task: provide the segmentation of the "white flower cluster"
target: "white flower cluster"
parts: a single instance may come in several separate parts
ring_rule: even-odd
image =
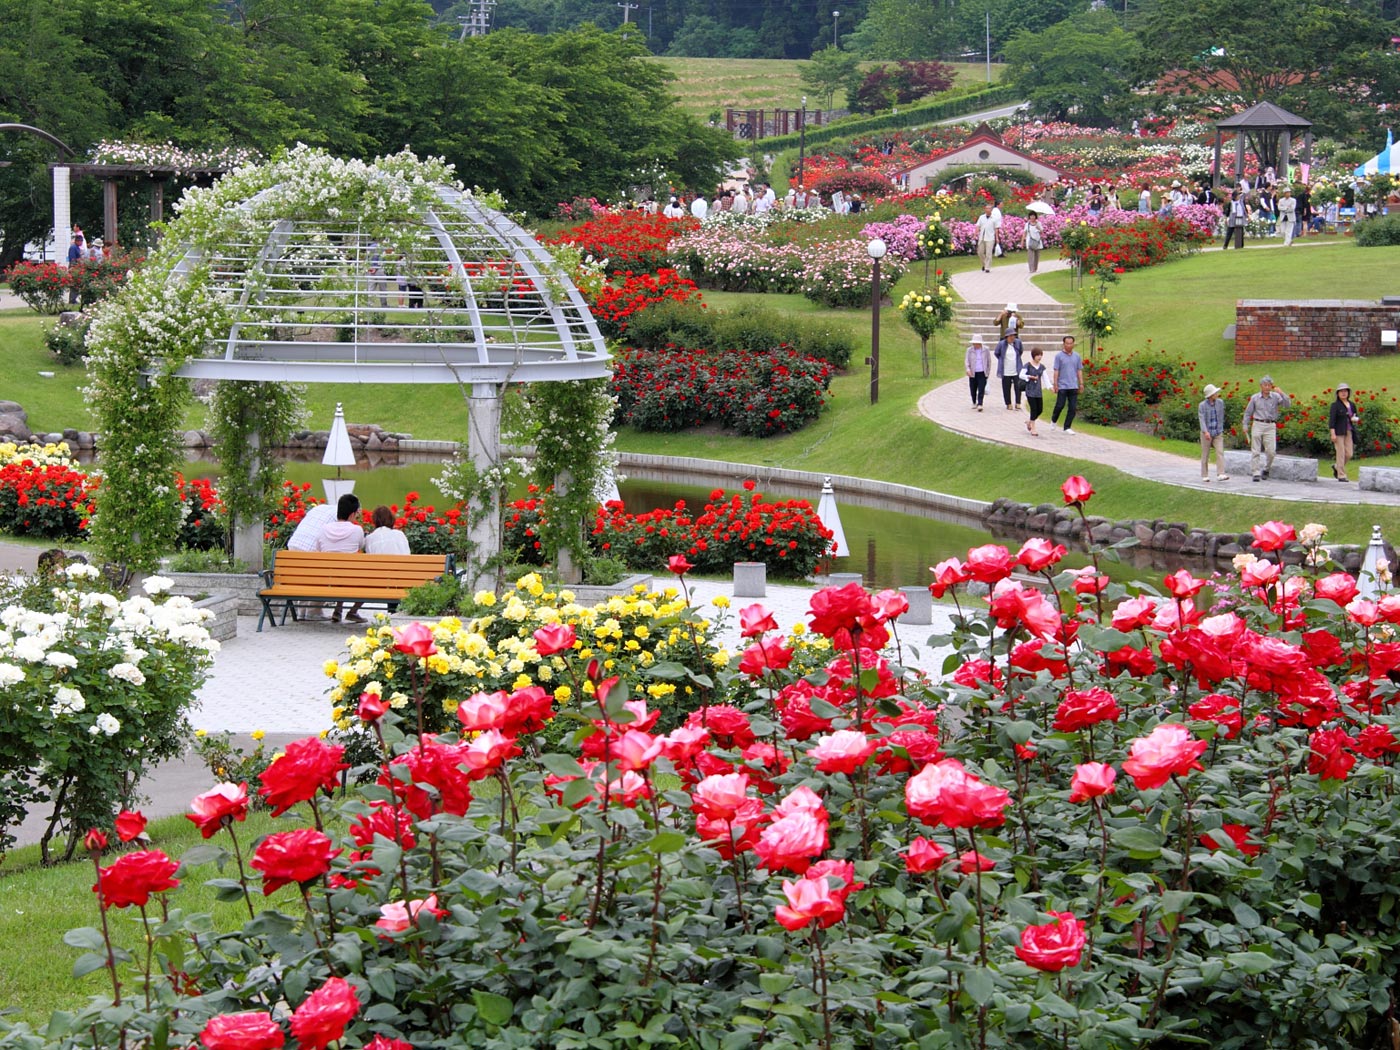
[[[186,172],[217,170],[226,171],[255,162],[262,156],[258,151],[241,147],[223,147],[207,149],[185,149],[168,141],[161,144],[150,144],[118,140],[102,140],[89,152],[89,161],[96,164],[129,165]]]

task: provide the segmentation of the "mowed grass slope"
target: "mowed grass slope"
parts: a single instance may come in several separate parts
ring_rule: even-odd
[[[703,120],[708,120],[714,111],[727,108],[798,109],[807,94],[809,109],[819,108],[824,103],[800,80],[800,69],[806,62],[794,60],[656,57],[657,61],[677,78],[671,86],[682,110]],[[957,74],[955,85],[986,83],[986,65],[977,63],[951,63]],[[845,93],[839,89],[832,100],[835,108],[846,108]],[[992,69],[993,82],[999,80],[1003,66],[993,63]],[[862,68],[870,68],[880,63],[862,63]]]

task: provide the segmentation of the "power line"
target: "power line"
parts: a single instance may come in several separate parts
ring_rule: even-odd
[[[462,26],[462,31],[458,41],[465,40],[467,36],[477,37],[486,35],[490,28],[490,10],[496,6],[497,0],[471,0],[470,13],[458,19]]]

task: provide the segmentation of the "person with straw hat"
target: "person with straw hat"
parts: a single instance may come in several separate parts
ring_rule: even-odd
[[[1200,429],[1201,459],[1201,476],[1203,482],[1210,483],[1209,458],[1212,447],[1215,451],[1218,481],[1229,481],[1229,475],[1225,473],[1224,456],[1224,437],[1226,413],[1226,404],[1220,397],[1220,387],[1208,383],[1203,390],[1204,398],[1198,405],[1198,417]]]

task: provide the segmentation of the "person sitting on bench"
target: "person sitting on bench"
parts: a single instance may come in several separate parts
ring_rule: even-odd
[[[360,500],[354,494],[344,494],[339,497],[336,509],[336,521],[327,523],[316,540],[314,549],[319,552],[363,553],[366,536],[363,527],[352,519],[360,509]],[[345,617],[346,622],[363,622],[364,618],[359,612],[362,603],[356,603]],[[334,623],[341,620],[341,603],[337,603],[330,618]]]

